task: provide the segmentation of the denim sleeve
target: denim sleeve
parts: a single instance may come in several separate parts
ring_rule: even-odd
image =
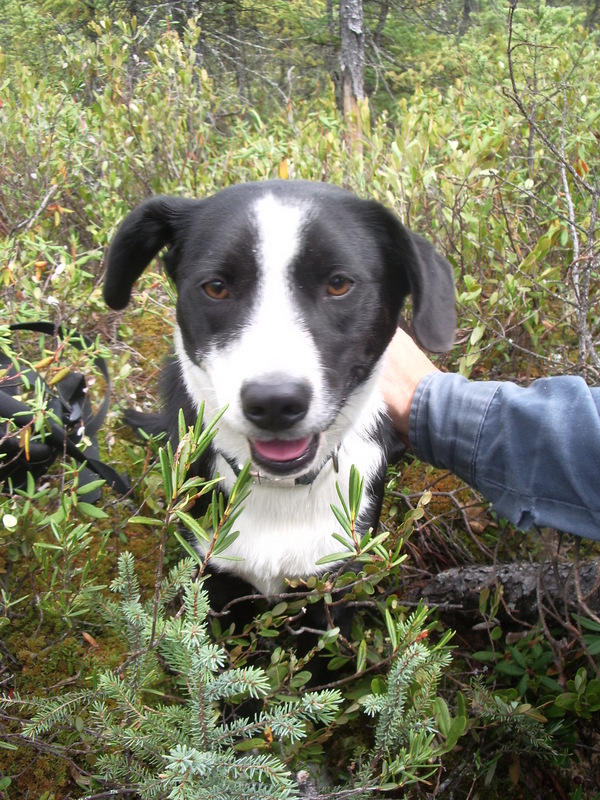
[[[419,384],[411,407],[409,437],[413,451],[421,459],[438,467],[449,469],[475,488],[492,503],[496,511],[521,529],[528,529],[531,525],[546,526],[594,539],[600,539],[600,389],[591,388],[579,377],[555,377],[539,379],[526,389],[507,382],[471,382],[455,374],[430,373]]]

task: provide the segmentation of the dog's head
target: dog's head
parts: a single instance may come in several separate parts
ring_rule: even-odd
[[[452,346],[455,325],[454,290],[450,265],[423,239],[405,229],[394,214],[376,202],[362,200],[339,188],[310,182],[273,181],[236,185],[202,201],[158,196],[142,204],[125,219],[110,248],[104,290],[106,303],[117,310],[127,306],[133,284],[154,256],[166,245],[165,268],[178,289],[176,347],[187,391],[198,407],[204,400],[207,415],[229,405],[220,425],[218,448],[241,465],[251,457],[261,471],[269,475],[301,475],[312,470],[330,455],[360,414],[365,398],[373,392],[375,369],[396,328],[405,296],[412,293],[414,334],[425,348],[440,352]]]

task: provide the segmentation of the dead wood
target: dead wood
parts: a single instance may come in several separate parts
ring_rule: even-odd
[[[501,584],[503,596],[499,613],[525,620],[531,620],[538,617],[541,602],[544,607],[562,615],[577,607],[584,613],[591,616],[600,614],[600,558],[576,564],[554,560],[541,563],[519,562],[486,566],[468,566],[449,569],[434,576],[414,590],[415,600],[421,597],[429,606],[437,606],[454,614],[470,614],[478,610],[480,593],[486,587],[492,592]]]

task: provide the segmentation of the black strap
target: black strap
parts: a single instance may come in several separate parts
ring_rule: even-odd
[[[9,329],[13,331],[21,330],[37,332],[57,337],[63,341],[67,341],[80,350],[94,346],[92,340],[80,333],[69,336],[63,326],[56,326],[52,323],[41,321],[26,323],[16,323],[9,325]],[[87,435],[91,436],[97,433],[104,421],[109,408],[111,385],[110,376],[106,362],[103,357],[95,355],[92,362],[105,378],[106,387],[103,399],[96,413],[84,420]],[[74,406],[71,418],[73,423],[83,417],[83,411],[77,415],[79,401],[78,399],[82,391],[80,378],[77,386],[72,381],[72,376],[68,376],[57,384],[57,392],[65,404],[70,408]]]
[[[55,385],[63,411],[67,410],[66,425],[61,426],[49,417],[48,422],[49,429],[43,444],[32,443],[30,454],[34,461],[41,463],[53,461],[48,454],[52,448],[65,452],[84,467],[80,476],[81,484],[87,484],[95,477],[92,472],[104,479],[109,486],[123,495],[131,489],[128,481],[111,467],[100,460],[96,435],[106,416],[110,401],[110,377],[105,360],[97,354],[92,360],[105,379],[106,385],[104,397],[95,415],[88,398],[84,376],[73,372]],[[26,323],[16,323],[9,326],[12,331],[22,330],[57,336],[82,350],[93,345],[92,341],[81,334],[68,336],[63,327],[42,321]],[[17,400],[7,391],[0,390],[0,415],[6,418],[17,418],[23,427],[33,422],[33,415],[27,405]],[[76,428],[82,425],[92,444],[82,451],[75,445],[80,436]],[[87,499],[93,503],[100,498],[100,490],[88,493]],[[27,370],[30,379],[40,377],[32,370]],[[75,432],[69,435],[69,428]]]

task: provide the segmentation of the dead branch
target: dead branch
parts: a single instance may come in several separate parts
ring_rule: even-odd
[[[566,613],[580,606],[580,599],[585,598],[585,610],[597,615],[600,611],[600,559],[594,559],[575,566],[571,563],[558,563],[551,561],[541,563],[521,562],[488,566],[471,565],[449,569],[434,576],[423,586],[417,587],[419,596],[428,604],[442,609],[450,607],[453,614],[470,614],[478,610],[480,593],[485,587],[493,591],[501,584],[503,588],[503,602],[505,613],[523,620],[532,620],[538,618],[538,584],[542,601]]]

